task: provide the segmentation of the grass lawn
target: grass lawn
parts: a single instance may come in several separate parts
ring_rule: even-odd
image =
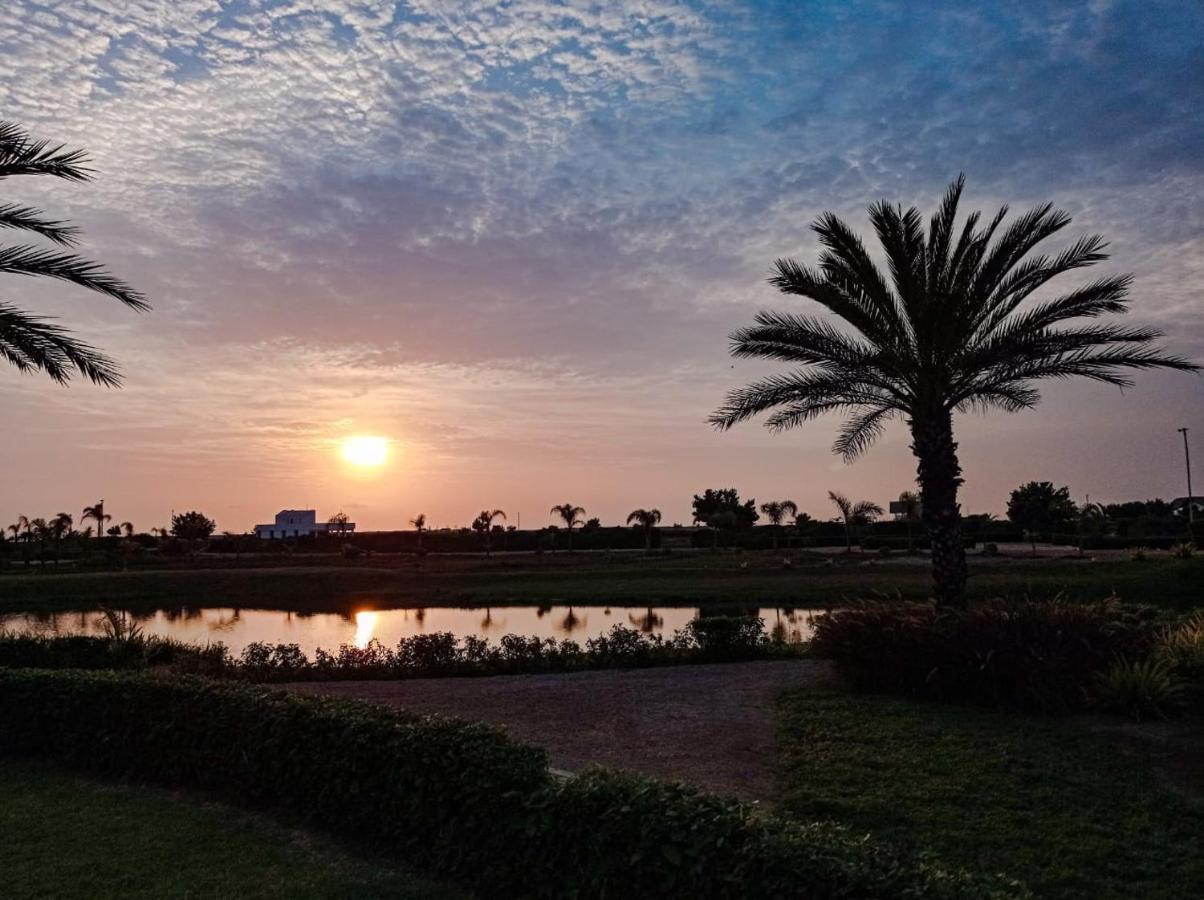
[[[4,835],[0,896],[27,898],[172,898],[176,897],[303,898],[363,897],[395,898],[461,898],[465,895],[401,871],[354,858],[325,839],[291,830],[262,817],[154,789],[106,784],[40,765],[0,759],[0,835]]]
[[[1038,897],[1144,898],[1204,897],[1204,804],[1164,788],[1145,760],[1067,722],[829,690],[792,691],[781,699],[780,744],[784,756],[785,808],[804,818],[831,817],[902,846],[930,850],[950,864],[976,870],[999,871],[1026,882]]]
[[[782,553],[681,554],[670,557],[617,556],[609,561],[599,554],[428,559],[422,567],[394,560],[371,565],[175,569],[67,574],[28,574],[13,572],[0,576],[0,611],[50,611],[115,606],[129,609],[189,606],[257,608],[344,612],[360,607],[533,604],[563,601],[583,605],[732,605],[734,597],[745,606],[824,607],[852,598],[884,594],[919,599],[929,596],[931,581],[927,565],[886,560],[827,566],[813,557],[789,570],[781,567]],[[1101,599],[1114,591],[1126,600],[1180,609],[1204,604],[1204,558],[1185,560],[1161,558],[1139,563],[1126,559],[973,561],[968,591],[975,597],[1027,594],[1044,597],[1059,593],[1082,599]]]

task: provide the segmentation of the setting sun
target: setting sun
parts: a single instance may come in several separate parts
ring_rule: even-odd
[[[386,438],[377,436],[355,436],[344,439],[341,446],[341,456],[348,462],[356,466],[371,467],[378,466],[384,463],[388,455],[388,442]]]

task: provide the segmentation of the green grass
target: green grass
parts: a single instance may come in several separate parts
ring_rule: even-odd
[[[879,593],[923,600],[930,594],[928,566],[887,561],[862,564],[808,562],[787,570],[781,567],[781,554],[703,554],[666,557],[621,556],[609,561],[597,554],[428,560],[421,570],[410,564],[269,568],[240,568],[51,574],[7,574],[0,577],[0,611],[47,611],[116,606],[132,609],[183,606],[215,606],[343,612],[358,606],[491,605],[572,602],[576,604],[732,605],[734,597],[745,606],[821,607]],[[1141,564],[1124,559],[1094,562],[1071,560],[976,562],[971,566],[970,592],[975,598],[1024,593],[1045,597],[1059,592],[1078,599],[1100,599],[1115,591],[1126,600],[1180,609],[1204,604],[1204,558],[1185,560],[1159,558]]]
[[[1072,723],[820,689],[785,694],[781,702],[781,739],[785,777],[784,807],[803,819],[830,817],[904,847],[933,851],[948,864],[979,871],[997,871],[1022,880],[1041,898],[1179,898],[1204,896],[1204,805],[1165,788],[1146,760]]]
[[[32,763],[0,760],[0,835],[4,835],[0,896],[28,898],[208,898],[328,898],[357,896],[379,898],[455,898],[466,896],[408,873],[353,857],[329,842],[248,813],[148,788],[108,785]]]

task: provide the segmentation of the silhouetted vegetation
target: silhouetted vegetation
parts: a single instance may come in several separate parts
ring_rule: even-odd
[[[323,830],[500,896],[798,897],[949,898],[1020,895],[1019,888],[995,878],[952,872],[920,855],[900,856],[836,825],[796,823],[679,786],[595,770],[559,781],[549,776],[542,751],[513,743],[492,727],[401,713],[370,704],[317,699],[192,678],[170,680],[132,675],[0,670],[0,753],[50,760],[108,776],[207,791],[238,803],[278,810]]]
[[[1059,713],[1100,705],[1116,707],[1115,701],[1104,702],[1103,680],[1119,659],[1131,664],[1160,657],[1162,646],[1178,628],[1160,623],[1152,612],[1111,602],[1084,604],[1054,600],[1047,602],[1019,601],[978,604],[967,610],[952,610],[925,604],[869,604],[816,617],[812,652],[833,660],[839,670],[861,688],[995,707]]]
[[[60,220],[50,218],[38,209],[14,203],[0,203],[0,230],[15,230],[24,236],[44,239],[55,246],[46,248],[30,244],[0,246],[0,273],[56,279],[106,295],[139,312],[150,308],[144,296],[94,263],[69,251],[79,241],[80,230]],[[58,383],[66,384],[75,372],[102,386],[118,387],[122,379],[114,361],[51,320],[37,317],[8,303],[0,302],[0,357],[22,372],[42,372]],[[18,124],[0,120],[0,181],[15,176],[44,175],[76,183],[88,182],[92,176],[85,153],[37,140]]]
[[[209,538],[213,533],[216,526],[214,520],[208,518],[202,513],[195,510],[173,515],[171,521],[171,534],[175,537],[185,540],[203,540]]]
[[[831,411],[851,412],[833,449],[850,460],[873,443],[889,420],[899,417],[907,421],[917,462],[923,520],[931,542],[935,599],[945,606],[964,606],[967,571],[957,494],[962,479],[953,432],[953,414],[978,409],[1024,410],[1038,403],[1037,380],[1078,376],[1121,386],[1129,384],[1124,370],[1158,368],[1197,370],[1196,364],[1153,348],[1156,330],[1108,325],[1058,327],[1069,321],[1127,312],[1130,275],[1111,276],[1025,307],[1026,301],[1058,275],[1105,260],[1104,241],[1099,235],[1082,238],[1054,257],[1029,255],[1039,244],[1068,226],[1071,217],[1045,203],[1001,229],[1007,208],[978,230],[979,213],[968,216],[958,234],[955,223],[965,178],[956,179],[925,233],[920,211],[880,202],[870,207],[869,216],[889,263],[889,279],[875,264],[859,238],[836,216],[827,212],[812,226],[824,250],[816,271],[789,259],[777,260],[771,283],[783,293],[811,299],[852,328],[843,332],[821,318],[774,312],[760,312],[754,325],[732,334],[732,354],[800,364],[797,371],[771,376],[731,392],[711,422],[724,429],[768,411],[767,425],[774,430],[790,429]]]

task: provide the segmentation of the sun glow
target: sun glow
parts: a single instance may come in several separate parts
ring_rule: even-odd
[[[386,461],[388,454],[388,441],[385,437],[373,436],[352,436],[343,440],[341,447],[341,454],[344,460],[356,466],[367,467],[374,467],[382,464]]]
[[[374,611],[364,611],[355,612],[355,622],[356,628],[354,638],[354,646],[358,649],[365,649],[373,638],[373,634],[377,624],[378,614]]]

